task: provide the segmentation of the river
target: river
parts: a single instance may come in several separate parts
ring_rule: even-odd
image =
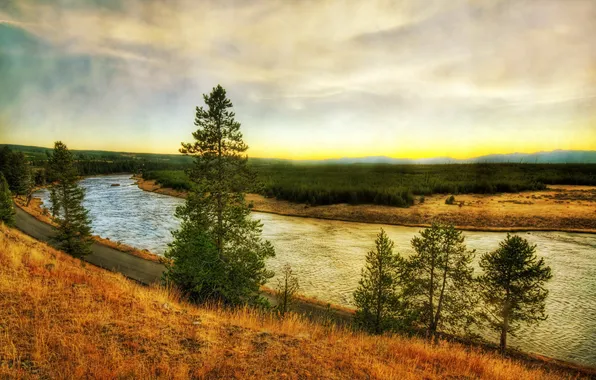
[[[256,212],[252,215],[263,222],[263,237],[271,241],[276,251],[276,257],[268,260],[268,267],[277,272],[286,262],[291,265],[300,282],[301,294],[324,301],[352,307],[352,293],[357,287],[366,252],[374,247],[375,236],[382,226],[394,241],[396,249],[405,256],[412,253],[410,241],[420,228],[336,221],[284,216]],[[517,337],[511,337],[510,345],[526,351],[587,365],[596,366],[596,235],[558,232],[523,233],[524,238],[537,245],[537,252],[552,268],[553,278],[547,285],[550,292],[547,302],[548,319],[537,326],[522,328]],[[174,215],[175,209],[183,200],[159,194],[146,192],[139,189],[129,175],[114,175],[83,179],[81,183],[86,190],[84,205],[89,211],[94,234],[160,254],[164,252],[172,238],[170,231],[177,228],[178,222]],[[494,232],[464,232],[468,247],[476,250],[478,255],[495,249],[506,234]],[[49,200],[47,190],[36,193],[47,205]],[[276,284],[275,278],[269,283]]]

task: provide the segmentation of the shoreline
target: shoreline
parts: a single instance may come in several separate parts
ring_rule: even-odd
[[[158,263],[162,263],[164,259],[163,257],[147,250],[139,249],[123,243],[113,241],[108,238],[105,238],[98,235],[92,235],[91,237],[92,241],[110,248],[150,261]],[[26,206],[25,200],[18,197],[14,197],[14,204],[20,209],[32,216],[39,221],[56,228],[56,224],[49,213],[48,209],[41,205],[41,199],[37,197],[32,198],[29,206]]]
[[[293,311],[313,319],[326,323],[330,321],[341,325],[349,324],[355,310],[351,308],[336,305],[314,298],[308,298],[298,294]],[[548,367],[578,371],[589,376],[596,376],[596,367],[587,365],[544,356],[540,354],[521,351],[514,349],[510,349],[506,356],[511,358]],[[452,341],[457,341],[473,347],[478,347],[489,352],[496,351],[495,345],[488,342],[484,342],[466,341],[465,339],[457,337],[445,336],[445,339]],[[137,255],[131,252],[122,250],[123,246],[114,246],[105,243],[110,240],[99,237],[94,235],[94,240],[98,243],[131,255],[137,256],[145,260],[154,261],[149,258]],[[41,222],[52,225],[52,223],[42,219],[30,211],[36,208],[43,210],[40,206],[39,197],[36,202],[31,201],[37,205],[26,208],[18,204],[19,208],[31,215]],[[262,287],[262,294],[271,300],[273,296],[273,289],[266,287]],[[161,256],[151,253],[150,254],[161,260]],[[137,248],[131,247],[134,250],[139,251]],[[49,215],[45,217],[49,220]]]
[[[356,309],[331,303],[315,298],[311,298],[298,294],[296,297],[296,308],[298,312],[314,319],[330,319],[339,324],[349,324]],[[109,238],[105,238],[98,235],[92,235],[93,242],[142,259],[157,263],[164,264],[166,258],[162,256],[147,250],[137,248],[123,243],[111,241]],[[15,197],[14,202],[17,207],[37,220],[52,227],[56,227],[56,223],[52,219],[47,209],[41,205],[41,199],[37,197],[33,197],[29,206],[25,206],[25,200],[19,197]],[[270,301],[275,302],[275,291],[272,287],[266,286],[262,286],[261,293]]]
[[[576,186],[552,186],[548,191],[482,195],[460,195],[455,199],[463,199],[460,206],[443,204],[445,195],[430,195],[425,204],[417,204],[406,209],[388,206],[370,205],[349,205],[343,204],[323,206],[311,206],[263,197],[257,194],[247,194],[246,199],[254,205],[251,211],[287,216],[338,221],[426,228],[430,226],[433,218],[453,223],[458,230],[480,232],[556,232],[596,234],[596,187]],[[131,176],[141,190],[185,199],[186,192],[162,187],[153,180],[145,180],[137,175]],[[564,213],[569,209],[570,197],[584,197],[577,200],[571,217],[557,216],[557,211]],[[546,204],[540,205],[540,213],[524,214],[532,210],[520,210],[521,206],[528,208],[541,201]],[[491,203],[489,216],[482,209],[484,203]],[[583,226],[577,227],[566,226],[565,223],[575,223]],[[592,218],[585,217],[591,210],[594,214]],[[503,213],[500,209],[506,207],[511,210]],[[497,225],[516,223],[524,225]],[[468,223],[457,222],[466,219]]]

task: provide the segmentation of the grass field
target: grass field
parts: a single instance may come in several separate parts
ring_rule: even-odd
[[[125,278],[82,262],[0,224],[0,352],[0,378],[242,378],[413,379],[476,378],[499,379],[542,379],[569,378],[568,373],[552,372],[535,364],[518,362],[475,348],[447,342],[432,345],[423,340],[392,336],[370,336],[331,326],[322,325],[291,315],[284,320],[251,309],[225,310],[215,307],[199,307],[183,302],[174,291],[162,288],[147,288]]]
[[[343,203],[354,204],[374,204],[407,207],[414,203],[414,199],[422,196],[436,194],[478,194],[511,193],[533,190],[544,190],[548,184],[575,185],[596,185],[596,164],[475,164],[429,165],[354,164],[348,165],[304,165],[288,163],[268,163],[264,161],[254,161],[250,164],[258,174],[260,184],[253,191],[266,196],[288,201],[313,205],[323,205]],[[143,178],[155,180],[163,186],[181,190],[190,190],[190,182],[182,170],[168,171],[146,171]]]

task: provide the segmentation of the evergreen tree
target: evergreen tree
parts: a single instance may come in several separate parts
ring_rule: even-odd
[[[538,259],[536,255],[536,245],[530,245],[528,241],[518,236],[512,236],[508,234],[506,239],[500,243],[499,248],[493,252],[487,253],[481,257],[480,266],[484,272],[478,279],[484,304],[483,316],[491,328],[500,333],[500,346],[502,351],[506,350],[508,332],[513,335],[521,323],[534,324],[546,319],[545,302],[548,292],[544,287],[545,283],[552,277],[550,267],[546,266],[542,258]]]
[[[0,221],[10,226],[14,225],[14,218],[15,212],[12,199],[12,195],[9,188],[8,184],[3,174],[0,171]]]
[[[54,238],[65,252],[77,257],[81,257],[90,253],[91,239],[91,229],[87,211],[82,204],[85,194],[84,189],[78,185],[78,175],[72,154],[62,142],[57,141],[49,161],[49,167],[56,182],[50,189],[50,198],[52,202],[51,210],[58,225],[57,232]]]
[[[354,298],[357,309],[355,320],[356,325],[372,333],[379,334],[388,329],[395,329],[398,325],[401,307],[400,296],[400,278],[404,263],[399,254],[393,252],[394,244],[388,237],[382,228],[375,241],[376,249],[368,252],[366,258],[366,264],[363,270],[359,286],[354,293]]]
[[[165,276],[166,281],[173,281],[194,301],[216,300],[233,305],[262,301],[258,294],[259,289],[273,274],[265,268],[265,259],[275,256],[271,243],[261,240],[262,223],[250,218],[250,209],[245,200],[245,192],[255,182],[255,176],[248,170],[245,152],[249,148],[243,141],[239,122],[235,121],[231,103],[222,87],[218,85],[209,95],[203,95],[207,108],[196,107],[195,125],[199,128],[192,134],[195,140],[191,143],[182,143],[181,153],[194,156],[194,165],[187,173],[193,185],[185,203],[177,209],[176,214],[181,220],[180,229],[173,233],[174,240],[165,256],[170,259]]]
[[[294,275],[290,265],[286,264],[282,269],[282,272],[277,284],[275,296],[276,296],[278,302],[277,309],[279,313],[282,317],[288,312],[290,307],[294,301],[296,293],[299,289],[299,285],[298,278]]]
[[[463,328],[467,330],[474,320],[473,313],[475,301],[473,297],[474,292],[473,269],[470,265],[475,251],[467,251],[464,240],[464,236],[451,225],[445,225],[433,223],[431,227],[420,232],[420,236],[414,237],[411,243],[415,251],[414,255],[409,258],[408,263],[406,297],[413,312],[427,332],[427,336],[437,338],[437,331],[441,330],[454,333]]]
[[[29,188],[30,188],[31,172],[30,168],[24,153],[12,151],[9,147],[5,146],[0,151],[0,171],[3,173],[11,191],[16,195],[26,195]]]

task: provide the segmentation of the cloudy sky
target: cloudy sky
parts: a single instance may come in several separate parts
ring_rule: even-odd
[[[163,1],[1,0],[0,5],[0,142],[50,147],[59,138],[72,148],[176,153],[181,141],[191,141],[195,105],[201,105],[203,95],[218,83],[228,90],[252,157],[317,158],[377,155],[412,158],[442,156],[461,158],[490,153],[531,152],[556,149],[596,149],[596,0],[471,0],[329,1],[323,0]]]

